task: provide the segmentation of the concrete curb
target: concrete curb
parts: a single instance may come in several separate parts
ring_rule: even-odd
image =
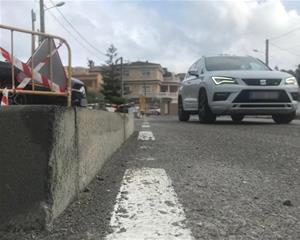
[[[134,121],[132,115],[79,108],[68,108],[53,106],[11,106],[0,109],[0,124],[5,127],[1,130],[0,147],[1,156],[0,161],[0,229],[10,230],[32,228],[44,228],[51,229],[53,220],[61,214],[65,209],[89,183],[102,167],[104,163],[127,139],[134,131]]]

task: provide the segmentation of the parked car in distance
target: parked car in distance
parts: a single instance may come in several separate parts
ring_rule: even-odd
[[[149,109],[146,113],[146,115],[160,115],[160,108],[153,108]]]
[[[12,95],[10,100],[10,104],[14,105],[37,104],[46,104],[52,105],[50,104],[59,105],[67,105],[67,101],[66,97],[58,96],[56,97],[43,95],[17,94],[13,96]],[[72,92],[72,105],[77,106],[86,107],[88,103],[87,102],[86,88],[83,82],[75,78],[71,78]],[[1,89],[6,87],[11,88],[12,85],[11,80],[11,65],[5,62],[0,61],[0,85]],[[35,89],[41,91],[49,91],[50,89],[44,85],[35,84]],[[32,88],[31,82],[26,86],[25,90],[31,90]],[[17,76],[20,72],[18,69],[14,68],[15,70],[14,76]]]
[[[117,108],[118,107],[114,104],[112,104],[106,103],[105,106],[105,110],[109,112],[116,112]]]
[[[188,121],[191,114],[198,114],[200,121],[206,123],[213,123],[219,115],[230,115],[234,122],[238,122],[242,121],[245,115],[271,115],[273,119],[276,123],[289,123],[294,119],[299,99],[299,88],[296,78],[286,72],[273,71],[261,61],[255,58],[248,56],[226,56],[222,56],[202,57],[191,66],[181,84],[178,97],[178,116],[180,121]]]
[[[131,111],[129,109],[132,107],[128,104],[121,104],[123,105],[119,105],[116,110],[116,112],[124,113],[128,113]]]

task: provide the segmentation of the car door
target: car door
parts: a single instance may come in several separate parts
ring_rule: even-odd
[[[182,94],[184,109],[187,110],[192,110],[193,108],[192,92],[192,88],[191,88],[193,80],[195,77],[195,76],[190,74],[190,72],[194,72],[196,68],[194,63],[189,69],[183,82]]]
[[[194,70],[198,75],[196,76],[192,79],[190,87],[191,91],[191,107],[193,110],[197,110],[198,108],[198,95],[200,87],[203,85],[203,81],[204,77],[203,73],[203,69],[202,58],[195,63],[195,70]]]

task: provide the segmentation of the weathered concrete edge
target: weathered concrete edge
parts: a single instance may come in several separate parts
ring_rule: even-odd
[[[53,220],[58,217],[77,196],[79,192],[83,190],[92,180],[101,169],[104,163],[111,157],[114,152],[118,150],[125,141],[131,136],[134,131],[134,120],[132,115],[117,113],[111,113],[103,111],[76,108],[71,112],[65,111],[63,115],[57,114],[54,136],[53,152],[51,156],[53,159],[48,163],[52,163],[51,170],[52,168],[51,191],[51,211],[46,220],[46,227],[51,229]],[[73,141],[67,141],[73,138]]]
[[[51,106],[44,106],[28,107],[19,106],[21,107],[7,108],[3,113],[3,117],[11,112],[10,117],[17,116],[10,120],[12,126],[20,127],[25,131],[19,136],[24,136],[26,140],[18,139],[19,134],[12,139],[17,142],[20,141],[26,143],[25,147],[21,148],[21,152],[28,151],[25,149],[36,149],[40,145],[42,146],[45,166],[40,168],[35,162],[39,162],[42,160],[38,156],[42,151],[39,149],[35,155],[26,154],[27,158],[24,162],[17,151],[15,154],[14,148],[11,150],[6,148],[5,143],[0,146],[1,152],[7,154],[1,159],[3,163],[9,163],[8,167],[13,170],[15,167],[11,158],[12,154],[18,162],[27,163],[30,161],[32,164],[28,166],[28,172],[22,167],[20,170],[24,176],[29,175],[33,182],[38,183],[41,187],[38,193],[45,193],[42,197],[31,204],[38,207],[23,207],[19,204],[20,210],[12,212],[8,209],[8,216],[1,211],[2,219],[0,228],[8,231],[21,228],[37,228],[42,227],[51,228],[52,221],[62,213],[65,209],[76,197],[79,191],[83,189],[91,181],[107,159],[119,148],[134,131],[134,124],[133,117],[126,114],[109,113],[101,111],[95,111],[84,109],[63,108]],[[102,148],[94,147],[96,150],[93,155],[89,155],[89,143],[85,146],[79,146],[83,143],[80,128],[78,126],[79,118],[85,116],[88,120],[90,115],[94,115],[94,121],[92,125],[99,125],[99,118],[103,118],[107,120],[101,122],[102,127],[92,129],[91,125],[85,124],[81,125],[81,130],[85,132],[84,128],[91,129],[94,135],[94,140],[89,142],[92,146],[98,143],[98,139],[102,139]],[[91,158],[94,165],[93,174],[87,171],[86,175],[91,175],[84,182],[80,177],[80,166],[83,162],[88,165],[87,159]],[[30,196],[35,196],[37,190],[32,186],[28,186],[31,192],[24,192],[22,186],[15,185],[10,191],[15,193],[21,199]],[[0,189],[5,191],[9,179],[17,179],[20,172],[15,169],[5,181],[0,182]],[[47,141],[43,142],[37,141],[33,142],[26,139],[32,139],[33,132],[39,136],[46,136]],[[100,161],[94,156],[102,156],[101,152],[108,145],[113,145]],[[12,201],[6,194],[1,194],[3,203]],[[2,138],[7,142],[7,136],[11,135],[8,124],[8,131],[2,134]],[[28,119],[33,124],[23,127],[24,119]],[[41,172],[41,179],[37,178],[32,172]],[[79,148],[85,149],[87,154],[80,154]],[[39,111],[44,114],[45,120],[41,121]],[[116,143],[106,140],[117,139]],[[3,119],[3,123],[7,124],[7,120]],[[20,180],[18,184],[22,184],[25,182]],[[37,114],[32,115],[32,111]],[[114,126],[115,122],[119,122]],[[0,176],[2,176],[1,169]]]

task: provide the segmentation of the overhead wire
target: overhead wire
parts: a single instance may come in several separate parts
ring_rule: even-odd
[[[65,16],[58,8],[55,8],[63,18],[68,24],[78,35],[84,42],[92,48],[99,53],[104,56],[108,56],[103,52],[101,51],[88,41],[80,32]],[[56,6],[54,2],[51,0],[49,0],[53,6]]]
[[[68,28],[64,26],[64,25],[53,13],[49,11],[49,13],[53,18],[65,31],[69,33],[76,42],[82,47],[95,57],[99,59],[97,60],[103,61],[101,57],[95,56],[95,54],[92,50],[88,48],[83,44],[82,43]]]
[[[287,49],[281,47],[273,43],[271,43],[269,44],[281,50],[282,51],[284,51],[292,55],[294,55],[298,57],[300,57],[300,53],[299,55],[294,53],[295,52],[292,52]]]
[[[300,26],[298,27],[293,29],[289,31],[274,37],[268,39],[271,40],[273,41],[283,37],[292,33],[300,30]]]

